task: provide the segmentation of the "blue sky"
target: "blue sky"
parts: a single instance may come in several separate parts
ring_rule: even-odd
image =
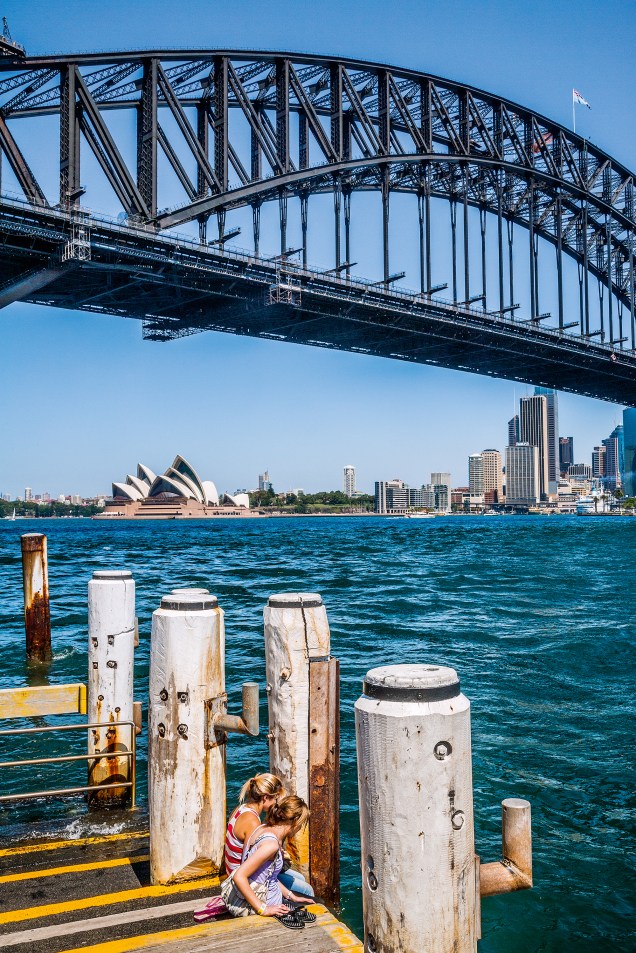
[[[457,485],[467,480],[467,454],[492,446],[503,449],[515,399],[527,391],[520,385],[456,372],[298,346],[207,333],[167,344],[143,342],[138,322],[13,304],[0,313],[0,492],[21,492],[26,484],[38,492],[104,492],[142,460],[155,469],[165,468],[178,451],[223,489],[255,486],[258,472],[268,467],[276,489],[339,487],[345,463],[357,465],[359,487],[370,490],[375,479],[399,476],[415,485],[428,480],[431,470],[450,470]],[[356,0],[315,4],[246,0],[122,2],[87,0],[4,0],[0,12],[7,16],[14,36],[32,53],[137,48],[186,47],[267,48],[345,55],[417,68],[486,88],[571,126],[571,89],[577,87],[594,108],[577,112],[577,129],[628,166],[633,168],[636,142],[636,68],[628,39],[636,34],[636,5],[627,3],[384,2]],[[621,419],[620,407],[563,394],[560,399],[561,435],[574,435],[576,459],[587,460],[592,448]],[[311,259],[318,265],[325,259],[319,242]],[[375,267],[369,248],[366,275]]]

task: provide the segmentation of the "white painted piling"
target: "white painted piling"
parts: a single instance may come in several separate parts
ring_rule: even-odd
[[[149,685],[149,794],[151,879],[153,884],[165,884],[191,879],[218,871],[222,863],[225,828],[225,744],[218,745],[207,729],[209,713],[216,706],[205,703],[218,698],[217,708],[222,711],[224,692],[224,615],[215,597],[205,593],[176,593],[163,598],[160,608],[153,612]]]
[[[264,630],[269,719],[270,771],[280,777],[288,793],[296,794],[309,803],[309,727],[310,659],[328,659],[330,651],[330,634],[326,611],[319,593],[283,593],[270,596],[264,611]],[[307,876],[309,867],[309,852],[308,833],[307,829],[295,839],[299,855],[294,864]]]
[[[89,734],[89,754],[131,750],[131,730],[129,726],[118,727],[118,722],[133,720],[133,694],[135,623],[135,582],[130,571],[95,571],[88,585],[88,665],[87,710],[89,723],[111,723],[112,727],[90,729]],[[131,758],[102,758],[89,763],[88,783],[92,785],[131,781]],[[130,788],[118,788],[92,794],[88,800],[93,806],[122,805],[130,799]]]
[[[460,691],[459,679],[454,669],[431,665],[394,665],[371,670],[365,678],[363,694],[355,704],[361,835],[361,853],[365,950],[372,953],[471,953],[476,950],[476,894],[470,720],[470,702]]]

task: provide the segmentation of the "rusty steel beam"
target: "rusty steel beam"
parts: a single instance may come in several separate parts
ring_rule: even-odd
[[[21,535],[26,643],[27,660],[38,662],[49,662],[52,656],[48,577],[47,546],[47,536],[36,533]]]
[[[334,658],[310,660],[309,699],[309,803],[311,814],[309,825],[309,878],[317,894],[326,904],[338,907],[340,898],[339,814],[340,799],[339,770],[340,725],[339,720],[339,660]]]

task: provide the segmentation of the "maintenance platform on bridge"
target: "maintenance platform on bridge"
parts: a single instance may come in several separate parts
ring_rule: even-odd
[[[362,953],[363,945],[353,933],[323,906],[317,904],[311,908],[318,916],[317,921],[294,934],[272,918],[250,917],[235,919],[228,917],[202,924],[194,924],[192,913],[209,896],[219,892],[221,878],[217,876],[165,886],[150,885],[147,830],[136,830],[71,840],[55,839],[24,841],[0,850],[0,947],[22,953],[126,953],[130,951],[155,951],[163,953],[250,953],[256,951],[299,953],[333,953],[341,950]]]

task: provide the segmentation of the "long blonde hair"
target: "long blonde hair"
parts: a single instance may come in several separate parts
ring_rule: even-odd
[[[241,789],[239,796],[239,802],[242,803],[249,801],[257,803],[266,797],[284,797],[285,793],[281,779],[275,775],[268,773],[261,773],[247,780]]]

